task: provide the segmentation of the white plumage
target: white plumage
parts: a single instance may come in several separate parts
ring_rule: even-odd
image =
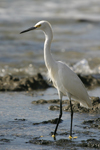
[[[51,53],[50,48],[53,36],[52,29],[50,23],[46,21],[39,21],[35,26],[21,32],[22,33],[32,30],[36,29],[37,30],[41,30],[43,31],[45,35],[44,50],[44,56],[45,64],[48,70],[49,74],[50,77],[55,87],[58,91],[60,102],[60,113],[57,125],[53,136],[55,137],[56,132],[60,121],[60,119],[62,115],[62,97],[63,95],[67,95],[69,97],[71,108],[71,121],[70,134],[70,138],[72,138],[72,127],[73,113],[71,101],[71,97],[72,97],[82,104],[83,106],[88,108],[92,106],[90,99],[86,90],[83,84],[79,78],[64,62],[60,61],[55,61],[52,56]]]

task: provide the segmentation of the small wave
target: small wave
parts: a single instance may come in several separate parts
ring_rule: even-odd
[[[44,75],[46,75],[46,71],[47,71],[44,66],[41,67],[37,65],[37,66],[32,65],[34,64],[29,64],[29,65],[22,67],[16,68],[18,67],[13,67],[6,65],[4,67],[0,67],[0,76],[5,76],[3,75],[10,74],[16,76],[31,76],[35,75],[39,72],[40,72]],[[100,74],[100,65],[96,66],[95,68],[91,69],[87,60],[85,59],[82,60],[73,65],[73,67],[68,66],[76,73],[79,74],[89,75],[90,74]]]
[[[100,65],[99,65],[93,69],[91,69],[87,60],[85,59],[82,60],[78,62],[74,65],[73,66],[73,71],[77,73],[84,74],[99,74],[100,72]]]
[[[16,76],[24,76],[29,75],[30,76],[34,75],[38,72],[36,68],[31,64],[27,65],[29,66],[20,67],[20,68],[11,67],[7,65],[5,65],[2,69],[0,66],[0,76],[5,76],[3,75],[10,74]]]

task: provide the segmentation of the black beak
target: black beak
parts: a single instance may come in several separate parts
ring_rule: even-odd
[[[30,28],[25,30],[21,32],[20,33],[20,34],[33,30],[37,28],[38,27],[32,27]]]

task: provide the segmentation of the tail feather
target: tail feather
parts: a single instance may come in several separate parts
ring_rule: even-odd
[[[88,100],[87,98],[87,100],[82,102],[81,104],[80,102],[81,106],[88,108],[89,109],[93,108],[92,107],[92,104],[90,96]]]

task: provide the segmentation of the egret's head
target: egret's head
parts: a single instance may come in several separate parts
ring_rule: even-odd
[[[50,22],[45,21],[41,21],[39,22],[34,26],[25,30],[19,33],[22,33],[20,34],[33,30],[37,29],[35,30],[43,30],[43,31],[47,29],[47,28],[51,26],[49,23]]]

